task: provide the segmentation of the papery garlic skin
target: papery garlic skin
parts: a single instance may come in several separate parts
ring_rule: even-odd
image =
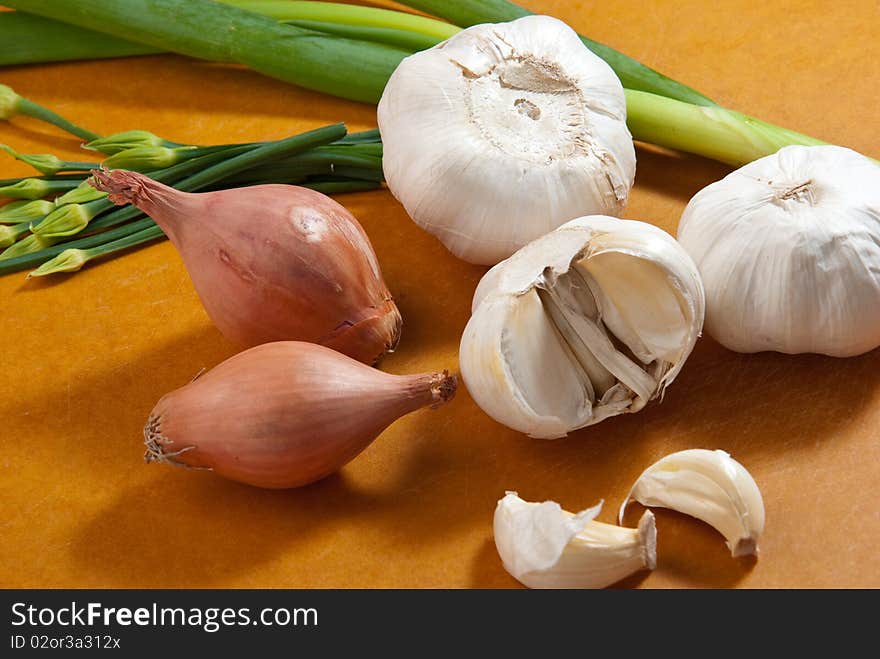
[[[496,421],[537,438],[556,438],[620,413],[638,411],[664,391],[681,370],[701,331],[704,309],[703,289],[695,265],[674,239],[659,228],[641,222],[601,216],[577,218],[533,242],[487,272],[476,289],[470,318],[460,342],[460,364],[462,376],[474,401]]]
[[[704,521],[724,535],[733,557],[758,553],[758,541],[764,529],[765,515],[763,501],[759,488],[747,470],[723,450],[690,449],[668,455],[646,469],[640,476],[620,508],[619,519],[622,524],[625,510],[630,501],[637,501],[645,506],[669,508]]]
[[[495,544],[506,570],[519,581],[530,588],[603,588],[643,569],[653,570],[656,566],[656,534],[653,515],[647,510],[636,529],[625,528],[594,521],[602,507],[602,503],[574,515],[561,509],[558,503],[551,501],[536,503],[524,501],[514,492],[508,492],[497,504],[493,523]]]
[[[404,59],[389,80],[379,104],[377,117],[383,143],[383,170],[389,188],[416,223],[437,236],[452,253],[468,262],[491,265],[509,256],[520,247],[575,217],[591,213],[618,215],[625,205],[635,172],[635,154],[631,135],[626,125],[626,104],[622,85],[609,66],[585,47],[576,33],[564,23],[551,17],[530,15],[508,23],[471,26],[437,46]]]
[[[706,331],[730,350],[749,353],[769,350],[792,354],[808,352],[844,357],[864,353],[880,345],[880,165],[851,150],[836,146],[790,146],[742,167],[696,194],[685,209],[678,230],[678,239],[698,265],[705,286],[707,306]]]

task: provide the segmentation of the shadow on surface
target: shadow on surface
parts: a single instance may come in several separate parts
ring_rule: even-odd
[[[722,535],[705,523],[674,511],[660,508],[652,508],[657,520],[657,570],[665,573],[689,587],[706,588],[730,588],[736,586],[756,565],[755,557],[732,558]],[[638,505],[632,505],[625,519],[626,526],[635,523],[643,509]]]
[[[106,60],[54,63],[49,65],[56,76],[68,69],[80,76],[94,75],[92,85],[47,89],[48,82],[42,82],[39,76],[30,76],[28,86],[19,90],[35,100],[61,94],[67,99],[85,103],[99,94],[104,107],[136,108],[143,113],[172,111],[220,115],[227,113],[256,118],[263,116],[295,116],[298,121],[305,119],[327,124],[343,121],[375,127],[375,106],[338,98],[305,89],[260,74],[237,65],[207,62],[174,55],[155,55]],[[115,83],[116,77],[125,75],[162,88],[162,94],[133,96],[128,87]],[[106,127],[69,112],[66,118],[101,134],[108,132]],[[162,135],[165,139],[187,141],[187,135]],[[230,89],[229,94],[203,93],[206,88],[217,90]],[[135,128],[151,130],[148,122]],[[243,88],[248,88],[248,94],[232,93]],[[8,67],[10,72],[26,67]]]
[[[125,490],[113,504],[85,523],[73,539],[70,549],[76,561],[82,565],[86,579],[92,586],[123,587],[206,587],[219,584],[245,586],[248,582],[236,581],[235,576],[271,560],[293,545],[308,542],[309,536],[323,526],[367,512],[371,505],[370,497],[352,488],[344,476],[336,474],[310,486],[288,491],[261,490],[227,481],[207,472],[169,473],[168,466],[156,468],[157,477],[148,484]],[[299,587],[301,583],[280,580],[273,587]]]
[[[710,184],[721,179],[732,171],[733,167],[699,156],[667,150],[637,141],[637,164],[635,182],[636,188],[645,188],[660,192],[686,203],[700,190]]]

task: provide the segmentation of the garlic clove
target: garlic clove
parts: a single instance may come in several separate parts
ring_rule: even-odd
[[[626,104],[621,83],[607,64],[586,48],[572,29],[555,18],[531,15],[506,23],[476,25],[462,31],[437,46],[405,58],[391,76],[378,106],[377,118],[384,145],[383,168],[388,187],[418,225],[437,236],[452,253],[472,263],[495,264],[519,248],[574,217],[590,213],[619,214],[625,205],[635,172],[635,150],[626,123]]]
[[[575,515],[562,510],[558,503],[551,501],[536,503],[524,501],[514,492],[508,492],[497,504],[494,517],[494,536],[496,547],[506,570],[519,581],[530,588],[603,588],[643,569],[653,570],[656,566],[656,534],[653,514],[646,510],[636,530],[594,521],[602,506],[602,502]]]
[[[706,330],[714,339],[731,350],[748,353],[770,350],[791,354],[810,352],[842,357],[861,354],[880,346],[880,169],[875,162],[843,146],[791,146],[748,164],[698,192],[687,205],[678,227],[678,239],[697,264],[706,288]]]
[[[573,357],[559,338],[535,291],[531,291],[517,298],[515,305],[511,300],[501,298],[481,306],[467,325],[462,339],[460,357],[463,372],[467,363],[469,390],[482,409],[495,419],[503,419],[505,424],[533,436],[545,438],[564,437],[571,427],[581,425],[591,417],[589,384],[577,369],[570,367]]]
[[[724,535],[733,557],[758,553],[758,541],[763,531],[765,519],[764,505],[759,488],[747,470],[727,453],[721,450],[689,449],[668,455],[652,465],[641,474],[620,508],[619,519],[622,524],[626,506],[633,500],[648,506],[655,506],[673,509],[708,523]]]
[[[475,291],[471,317],[461,338],[460,359],[462,376],[475,402],[498,422],[537,438],[556,438],[614,415],[640,410],[672,383],[691,351],[701,330],[704,304],[702,285],[693,262],[672,237],[651,224],[591,215],[571,221],[526,246],[488,271]]]

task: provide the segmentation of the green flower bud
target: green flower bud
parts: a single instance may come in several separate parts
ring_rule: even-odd
[[[7,224],[28,223],[40,220],[55,209],[55,205],[52,201],[38,200],[32,201],[19,201],[10,203],[0,207],[0,223]]]
[[[25,162],[33,167],[45,175],[53,175],[65,167],[66,163],[55,156],[50,154],[20,154],[7,145],[0,144],[0,149],[5,151],[18,160]]]
[[[58,207],[48,215],[38,224],[32,225],[31,229],[34,234],[43,238],[53,238],[70,236],[82,231],[88,224],[92,216],[82,204],[66,204]]]
[[[0,248],[4,248],[8,247],[16,242],[20,236],[28,232],[30,227],[25,223],[8,226],[0,226]]]
[[[36,277],[63,272],[72,272],[77,271],[90,260],[91,256],[88,250],[71,248],[63,251],[28,274],[27,277]]]
[[[136,147],[122,151],[110,156],[102,162],[102,167],[109,169],[127,169],[142,172],[146,172],[169,167],[181,161],[181,149],[162,147]]]
[[[22,199],[37,199],[46,196],[52,192],[52,187],[48,181],[32,178],[25,178],[14,184],[0,187],[0,196]]]
[[[36,252],[46,248],[54,244],[55,240],[51,239],[44,239],[35,235],[30,235],[7,247],[0,255],[0,260],[8,259]]]
[[[84,145],[84,148],[101,152],[108,155],[112,155],[127,150],[137,148],[165,147],[173,145],[148,131],[140,130],[131,130],[118,133],[91,141]]]
[[[66,204],[73,204],[84,203],[106,197],[107,193],[98,190],[89,184],[88,181],[83,181],[79,186],[69,191],[55,200],[55,203],[59,205]]]
[[[18,108],[21,97],[11,88],[5,85],[0,84],[0,119],[5,120],[10,119],[19,112]]]

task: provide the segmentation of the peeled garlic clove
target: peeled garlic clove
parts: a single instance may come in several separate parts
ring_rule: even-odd
[[[320,345],[298,342],[278,342],[265,344],[235,355],[190,383],[164,396],[155,406],[144,429],[147,461],[210,469],[217,474],[236,481],[267,488],[288,488],[308,484],[335,472],[365,449],[385,428],[401,416],[426,406],[437,407],[451,399],[456,392],[456,378],[446,372],[391,376]]]
[[[778,351],[789,354],[811,352],[843,357],[864,353],[880,345],[880,166],[850,149],[834,146],[790,146],[742,167],[696,194],[685,209],[678,230],[678,239],[698,265],[706,290],[706,327],[710,335],[723,345],[738,352]]]
[[[555,438],[621,413],[637,411],[664,391],[677,375],[691,351],[701,330],[704,304],[702,286],[693,262],[672,237],[653,225],[601,216],[590,216],[574,220],[531,243],[489,271],[479,283],[474,298],[471,315],[460,344],[461,373],[476,404],[499,422],[537,438]]]
[[[626,123],[626,102],[620,81],[604,61],[590,51],[571,28],[553,17],[532,15],[506,23],[477,25],[464,30],[435,47],[406,57],[391,76],[378,107],[378,121],[383,143],[383,168],[388,187],[418,225],[437,236],[453,254],[471,263],[495,264],[521,247],[574,217],[594,213],[618,215],[625,205],[635,172],[635,150]]]
[[[653,570],[656,566],[656,535],[653,513],[646,511],[635,530],[594,521],[601,509],[602,503],[574,515],[565,511],[555,502],[532,503],[524,501],[514,492],[507,492],[497,505],[494,517],[494,540],[506,570],[519,581],[530,588],[603,588],[643,569]]]
[[[619,519],[622,523],[626,506],[632,499],[646,506],[657,506],[672,509],[699,519],[711,525],[724,535],[733,557],[758,553],[758,541],[764,527],[765,516],[762,497],[757,485],[747,470],[727,453],[721,450],[690,449],[668,455],[645,470],[638,479],[620,508]]]

